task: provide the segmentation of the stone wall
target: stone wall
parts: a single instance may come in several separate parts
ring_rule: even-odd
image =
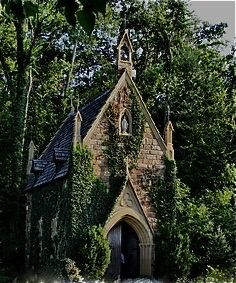
[[[135,191],[143,208],[145,214],[151,227],[154,228],[156,221],[155,214],[148,197],[147,192],[151,185],[152,178],[158,174],[162,174],[164,169],[164,153],[147,122],[145,124],[143,141],[141,145],[139,154],[137,160],[137,166],[130,171],[131,180]],[[100,123],[99,123],[88,141],[87,145],[92,153],[93,157],[93,166],[95,174],[98,176],[109,186],[109,169],[107,165],[107,160],[104,154],[105,147],[104,143],[108,138],[108,123],[105,119],[106,115],[104,115]],[[119,92],[119,99],[115,98],[114,103],[116,111],[122,112],[122,110],[130,104],[127,100],[127,91],[124,99]],[[119,126],[117,120],[117,127]],[[118,115],[116,115],[118,120]]]
[[[110,176],[106,157],[104,154],[105,147],[104,143],[108,138],[108,133],[107,135],[108,127],[108,122],[103,119],[96,128],[94,132],[92,134],[87,145],[91,152],[93,157],[93,166],[94,172],[97,176],[101,178],[102,181],[108,185],[109,185],[109,176]]]
[[[152,184],[152,179],[159,175],[163,174],[164,166],[164,152],[163,152],[149,125],[145,123],[144,137],[137,160],[137,167],[130,172],[133,185],[137,195],[143,208],[145,214],[148,219],[150,225],[153,229],[156,223],[156,219],[155,214],[150,202],[148,195],[148,191]]]

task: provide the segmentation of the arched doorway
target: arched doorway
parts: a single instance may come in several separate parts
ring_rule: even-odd
[[[116,279],[121,276],[129,277],[127,276],[136,277],[136,275],[145,276],[152,276],[152,266],[154,258],[154,253],[153,232],[138,200],[129,183],[123,191],[112,212],[106,222],[104,227],[112,249],[111,262],[107,272],[108,277]],[[137,253],[135,256],[139,261],[139,265],[135,262],[134,273],[132,274],[125,274],[125,271],[121,270],[121,252],[122,248],[127,254],[132,253],[127,247],[121,243],[129,242],[128,246],[138,246]]]
[[[117,279],[119,276],[121,279],[130,278],[135,278],[139,277],[140,273],[140,245],[139,247],[140,242],[138,237],[135,231],[128,223],[124,221],[120,221],[109,231],[108,236],[112,252],[111,255],[111,262],[107,273],[110,278]]]

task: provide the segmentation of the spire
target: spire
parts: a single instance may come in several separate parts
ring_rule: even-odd
[[[79,111],[77,111],[77,115],[76,113],[74,120],[74,124],[73,141],[73,145],[74,149],[76,148],[77,144],[77,143],[81,141],[81,132],[80,134],[81,127],[82,117]]]
[[[124,70],[126,70],[128,74],[132,77],[133,65],[132,59],[132,55],[133,49],[132,44],[129,37],[128,29],[125,29],[125,31],[119,43],[117,48],[118,52],[117,64],[118,66],[118,72],[119,74],[123,73]]]
[[[172,140],[173,130],[174,132],[173,126],[170,120],[168,120],[165,126],[164,131],[164,139],[166,146],[167,150],[166,151],[166,155],[170,160],[174,160],[174,150]]]
[[[164,136],[164,140],[166,145],[167,151],[166,150],[166,155],[170,160],[174,160],[174,151],[172,139],[173,131],[174,131],[173,126],[170,120],[170,115],[171,113],[169,104],[167,104],[166,107],[165,119]]]

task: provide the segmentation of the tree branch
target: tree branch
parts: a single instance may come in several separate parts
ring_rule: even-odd
[[[30,65],[29,72],[29,83],[28,90],[26,96],[26,103],[25,108],[24,119],[23,136],[23,149],[24,147],[25,141],[25,137],[27,126],[27,120],[29,104],[29,98],[32,88],[33,84],[32,71],[32,69]]]
[[[65,87],[64,91],[64,95],[66,95],[67,90],[68,90],[72,75],[74,68],[74,64],[76,55],[77,45],[77,39],[74,45],[72,58],[71,67],[68,73]],[[74,108],[72,100],[72,96],[70,97],[71,103],[71,111],[75,110],[74,109]]]

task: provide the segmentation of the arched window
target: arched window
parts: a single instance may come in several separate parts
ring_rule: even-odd
[[[121,48],[120,53],[120,59],[123,61],[128,61],[130,60],[129,56],[130,57],[129,53],[130,53],[129,49],[126,44],[125,42],[124,44]]]
[[[131,135],[132,133],[132,120],[131,115],[129,111],[130,110],[125,109],[121,114],[120,116],[119,125],[119,130],[121,131],[119,131],[121,135]]]

